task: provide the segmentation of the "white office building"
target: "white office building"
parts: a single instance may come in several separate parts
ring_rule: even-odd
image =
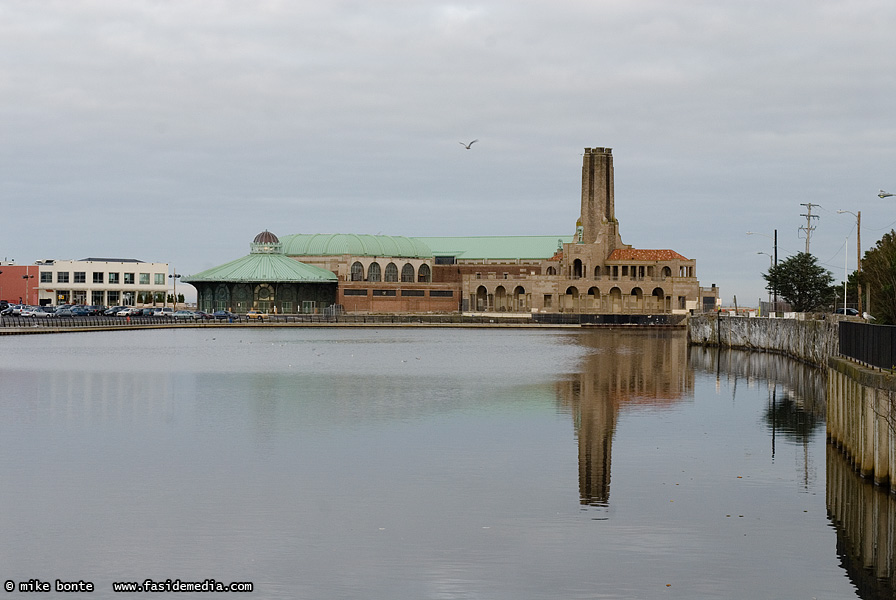
[[[138,305],[164,304],[169,282],[168,263],[149,263],[134,259],[108,258],[86,258],[81,260],[46,260],[37,262],[36,284],[32,289],[36,290],[39,303],[43,305],[77,304],[110,306],[123,305],[129,306]]]

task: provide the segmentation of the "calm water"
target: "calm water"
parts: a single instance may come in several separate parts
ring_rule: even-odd
[[[879,598],[891,588],[860,581],[863,558],[842,550],[858,532],[844,531],[826,501],[826,472],[838,470],[838,487],[871,495],[846,467],[831,467],[824,431],[824,383],[819,373],[777,357],[688,349],[682,334],[544,330],[264,329],[142,331],[0,337],[0,580],[86,580],[96,584],[95,598],[166,597],[171,594],[114,594],[112,581],[253,581],[255,598],[463,599],[578,598]]]

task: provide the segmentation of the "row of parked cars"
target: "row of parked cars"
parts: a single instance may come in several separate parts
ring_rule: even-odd
[[[181,310],[175,311],[170,307],[147,308],[124,306],[109,307],[94,305],[83,305],[37,306],[3,303],[0,307],[0,315],[6,315],[36,318],[57,318],[90,316],[143,317],[166,317],[181,320],[232,320],[238,316],[233,313],[222,310],[211,313],[200,311]]]

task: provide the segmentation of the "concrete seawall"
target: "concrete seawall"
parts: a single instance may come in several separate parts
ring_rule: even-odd
[[[893,403],[896,398],[896,375],[866,368],[853,361],[831,356],[828,360],[827,405],[827,434],[830,441],[840,449],[858,473],[880,485],[887,485],[892,489],[896,489],[896,408]]]
[[[773,319],[765,318],[735,317],[714,314],[689,317],[688,324],[689,343],[699,345],[754,350],[778,353],[821,367],[826,367],[828,357],[839,355],[838,321],[833,319],[817,320]]]

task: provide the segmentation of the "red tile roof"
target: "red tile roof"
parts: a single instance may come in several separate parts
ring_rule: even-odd
[[[634,260],[635,261],[658,261],[681,260],[690,260],[680,254],[672,250],[664,249],[656,249],[654,250],[629,248],[631,249],[617,249],[613,251],[607,260],[612,261]]]

